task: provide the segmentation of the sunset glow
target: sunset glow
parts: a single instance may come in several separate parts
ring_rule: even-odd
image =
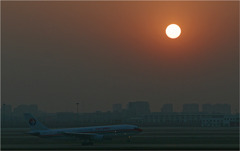
[[[166,29],[166,33],[168,37],[174,39],[180,36],[181,32],[181,30],[179,26],[175,24],[170,24]]]

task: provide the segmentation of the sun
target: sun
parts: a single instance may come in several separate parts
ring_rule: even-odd
[[[166,34],[169,38],[174,39],[178,38],[180,36],[181,32],[181,28],[176,24],[172,24],[168,25],[168,27],[166,29]]]

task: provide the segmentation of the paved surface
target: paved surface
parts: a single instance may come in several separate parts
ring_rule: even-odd
[[[226,149],[226,150],[230,149],[239,150],[239,128],[169,128],[147,127],[142,129],[145,131],[142,134],[132,137],[132,139],[129,143],[125,138],[104,141],[100,142],[96,142],[93,146],[82,146],[81,141],[77,140],[56,140],[39,138],[34,136],[23,134],[29,130],[27,129],[16,129],[12,128],[6,129],[2,129],[2,138],[2,149],[15,150],[43,150],[41,149],[48,150],[72,150],[70,149],[78,150],[99,149],[103,150],[110,149],[110,150],[119,149],[125,150],[130,149],[130,150],[135,149],[137,150],[142,149],[162,149],[166,150],[170,149],[179,149],[183,150],[188,149],[200,149],[204,150],[209,149]]]

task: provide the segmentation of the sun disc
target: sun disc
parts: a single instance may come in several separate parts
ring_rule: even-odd
[[[170,24],[166,29],[166,34],[169,38],[174,39],[180,36],[181,32],[181,31],[180,27],[176,24]]]

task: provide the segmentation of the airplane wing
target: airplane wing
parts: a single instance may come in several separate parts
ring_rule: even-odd
[[[94,133],[80,133],[68,132],[64,132],[65,135],[70,136],[76,137],[82,139],[102,139],[103,135],[101,135]]]

